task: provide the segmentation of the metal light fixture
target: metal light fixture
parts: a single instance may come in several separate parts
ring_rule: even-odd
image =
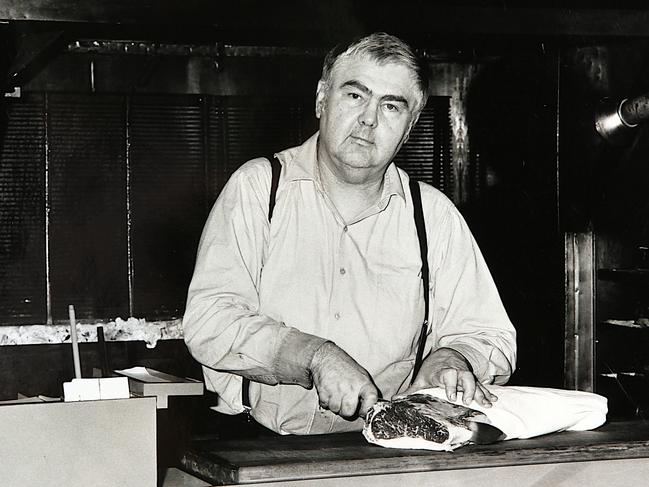
[[[631,140],[636,127],[641,123],[649,119],[649,93],[632,99],[624,99],[619,102],[609,98],[602,100],[598,108],[595,121],[595,127],[598,133],[611,144],[616,145],[624,145]]]

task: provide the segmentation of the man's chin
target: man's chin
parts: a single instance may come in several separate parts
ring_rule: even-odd
[[[351,153],[342,154],[340,160],[348,167],[358,169],[360,170],[365,169],[369,169],[376,166],[376,163],[371,155],[368,151],[364,151],[355,151]]]
[[[366,172],[373,171],[375,166],[370,162],[362,160],[350,160],[348,161],[344,161],[344,166],[348,172],[358,172],[362,173]]]
[[[346,161],[343,167],[344,178],[350,183],[358,183],[360,184],[375,180],[376,178],[381,176],[377,172],[377,167],[370,163],[362,161]]]

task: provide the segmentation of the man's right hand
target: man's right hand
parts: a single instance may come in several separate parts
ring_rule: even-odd
[[[358,410],[358,416],[364,417],[372,406],[378,401],[379,393],[369,373],[344,351],[332,342],[325,342],[316,352],[311,363],[311,371],[318,394],[320,406],[346,418],[352,418]]]

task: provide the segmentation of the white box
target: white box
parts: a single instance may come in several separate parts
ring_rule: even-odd
[[[68,402],[74,401],[116,399],[126,399],[130,397],[130,391],[127,377],[110,377],[108,378],[75,378],[68,382],[63,382],[64,400]]]

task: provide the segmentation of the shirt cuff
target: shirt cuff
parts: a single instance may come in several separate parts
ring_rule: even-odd
[[[448,344],[443,347],[454,350],[462,355],[469,363],[475,376],[477,377],[480,382],[491,382],[491,377],[485,377],[485,373],[487,369],[485,358],[473,347],[462,343],[457,343],[455,344]]]
[[[312,387],[313,381],[310,370],[310,366],[315,353],[327,340],[320,337],[302,332],[294,328],[289,328],[278,348],[277,355],[274,362],[274,367],[275,375],[278,381],[283,384],[296,384],[308,389]]]

